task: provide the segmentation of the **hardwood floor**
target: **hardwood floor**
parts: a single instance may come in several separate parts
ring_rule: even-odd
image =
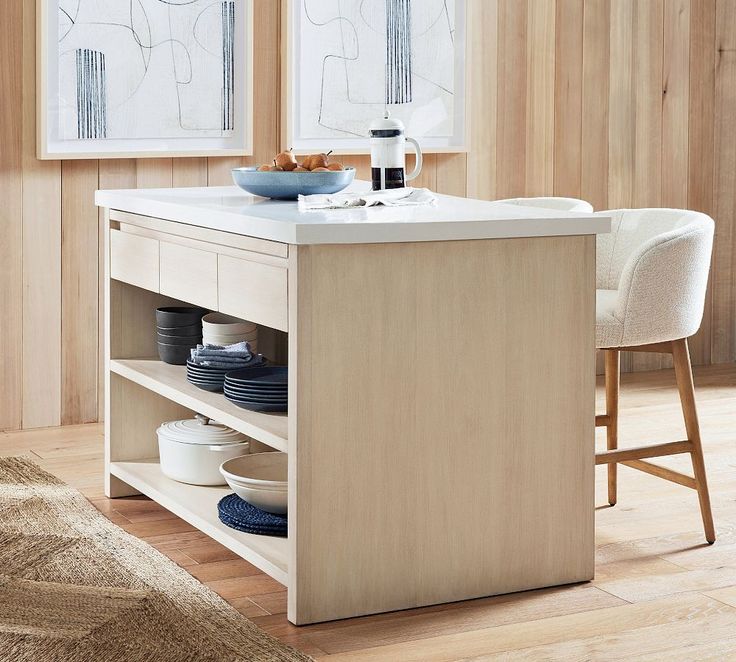
[[[620,468],[618,505],[608,508],[605,466],[597,467],[597,564],[594,582],[296,628],[286,621],[286,591],[273,580],[153,502],[141,497],[107,500],[102,493],[102,445],[99,425],[76,426],[0,434],[0,455],[28,454],[40,465],[82,491],[100,511],[129,532],[149,542],[270,633],[315,657],[332,660],[459,660],[474,659],[577,660],[736,660],[736,364],[696,368],[695,382],[718,539],[713,547],[705,545],[695,492],[625,467]],[[672,370],[622,375],[619,443],[624,446],[684,438],[684,428]],[[689,457],[663,458],[662,464],[690,473]],[[604,430],[597,431],[598,449],[605,448]],[[603,410],[603,391],[598,385],[598,412]]]

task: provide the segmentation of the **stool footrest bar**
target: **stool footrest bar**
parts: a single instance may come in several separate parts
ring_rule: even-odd
[[[693,448],[692,442],[688,441],[679,441],[659,444],[607,451],[604,451],[596,453],[596,465],[623,462],[631,460],[637,460],[645,458],[657,457],[692,452]]]
[[[648,462],[641,460],[632,460],[621,463],[627,466],[652,475],[657,477],[662,478],[692,489],[697,489],[697,485],[694,478],[685,474]]]

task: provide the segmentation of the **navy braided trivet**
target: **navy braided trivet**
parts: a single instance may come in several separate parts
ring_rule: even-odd
[[[266,512],[248,503],[233,493],[222,498],[218,504],[219,519],[226,525],[237,530],[249,533],[287,537],[287,517]]]

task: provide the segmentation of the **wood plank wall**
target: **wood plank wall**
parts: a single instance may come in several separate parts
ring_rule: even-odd
[[[428,155],[419,184],[444,192],[490,199],[526,195],[560,195],[585,197],[598,209],[632,206],[685,206],[714,215],[717,227],[711,284],[702,329],[691,344],[695,363],[736,361],[736,15],[736,0],[469,0],[471,48],[469,94],[472,137],[467,154]],[[0,25],[7,26],[0,44],[0,263],[0,396],[0,430],[95,421],[101,415],[100,330],[101,304],[99,215],[92,202],[95,188],[216,185],[228,184],[231,166],[266,161],[279,149],[281,0],[255,0],[255,156],[250,158],[138,159],[39,162],[35,157],[35,0],[0,2]],[[635,355],[624,359],[624,369],[642,370],[666,365],[658,356]],[[345,159],[366,173],[368,158],[362,156]]]

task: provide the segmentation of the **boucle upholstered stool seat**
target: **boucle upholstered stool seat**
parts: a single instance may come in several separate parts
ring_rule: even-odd
[[[587,202],[581,199],[564,197],[530,197],[528,198],[514,198],[498,200],[494,201],[501,203],[542,208],[564,211],[585,212],[593,212],[593,207]]]
[[[714,221],[703,213],[675,209],[623,209],[598,213],[612,218],[612,233],[597,236],[596,347],[605,353],[606,414],[596,417],[596,425],[607,428],[607,451],[596,454],[596,464],[608,464],[608,501],[613,506],[617,498],[617,467],[619,463],[694,489],[698,493],[706,540],[714,543],[715,536],[698,422],[687,339],[698,330],[702,318],[709,271],[714,228]],[[687,435],[685,440],[618,450],[618,412],[620,351],[664,352],[672,355]],[[692,462],[694,477],[651,463],[645,459],[689,452]]]

